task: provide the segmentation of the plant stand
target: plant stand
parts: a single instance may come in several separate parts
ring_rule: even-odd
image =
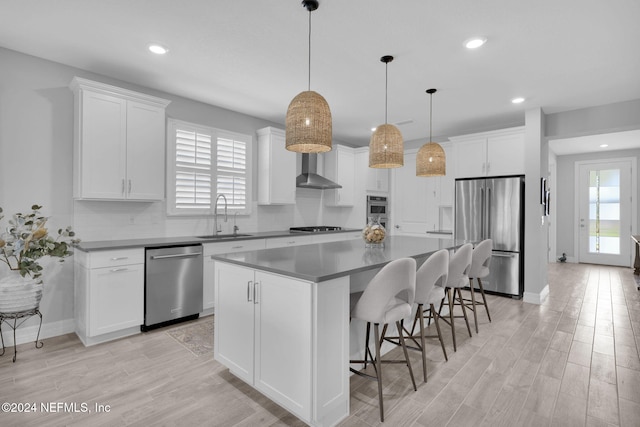
[[[38,315],[40,319],[39,327],[35,343],[35,348],[42,348],[43,344],[39,339],[42,323],[42,315],[38,307],[31,309],[22,311],[5,313],[0,312],[0,339],[2,343],[2,352],[0,356],[3,356],[5,352],[4,338],[2,334],[2,324],[5,323],[13,329],[13,339],[14,351],[13,362],[15,363],[17,356],[16,329],[22,325],[27,320],[34,315]]]

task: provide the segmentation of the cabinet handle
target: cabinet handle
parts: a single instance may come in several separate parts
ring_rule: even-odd
[[[258,304],[259,288],[260,282],[255,282],[253,288],[253,299],[254,304]]]
[[[240,249],[244,247],[245,246],[239,245],[241,246],[232,246],[232,249]]]
[[[287,242],[287,244],[294,244],[297,242],[295,241],[291,241]]]
[[[122,184],[121,193],[124,194],[125,194],[125,179],[122,179]]]
[[[115,261],[121,260],[125,260],[129,258],[130,257],[114,257],[110,258],[110,260]]]
[[[128,191],[129,195],[131,193],[132,183],[131,179],[129,179],[128,182]]]
[[[490,162],[487,162],[487,174],[490,173]]]
[[[130,270],[127,268],[115,268],[110,270],[112,272],[120,272]]]
[[[251,289],[253,282],[254,281],[248,281],[247,284],[247,300],[248,302],[252,302],[252,294]]]

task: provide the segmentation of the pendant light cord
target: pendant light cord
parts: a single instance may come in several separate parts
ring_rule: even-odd
[[[388,62],[386,62],[385,65],[385,124],[387,124],[387,114],[388,106],[387,108],[388,90]]]
[[[430,93],[430,106],[429,111],[430,109],[429,116],[429,125],[430,131],[429,142],[432,142],[432,103],[433,93]]]
[[[311,10],[309,10],[309,23],[308,28],[309,26],[308,43],[308,91],[310,91],[311,66]]]

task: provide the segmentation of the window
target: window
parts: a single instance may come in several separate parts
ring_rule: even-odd
[[[167,162],[167,215],[209,215],[213,213],[213,204],[218,194],[223,194],[226,198],[229,211],[244,214],[250,213],[251,151],[251,136],[230,132],[175,120],[169,120],[169,138]]]

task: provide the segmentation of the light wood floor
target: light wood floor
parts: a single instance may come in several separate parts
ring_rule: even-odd
[[[386,426],[640,426],[640,359],[637,352],[640,335],[640,298],[630,269],[570,264],[552,264],[549,271],[550,297],[540,306],[500,297],[489,297],[493,323],[480,311],[480,333],[469,338],[461,320],[457,329],[458,350],[455,354],[448,334],[449,361],[445,363],[437,342],[431,342],[428,384],[421,383],[422,373],[419,352],[410,352],[419,387],[417,393],[411,389],[406,366],[385,364],[385,400]],[[209,355],[197,357],[162,330],[87,348],[72,334],[45,340],[43,349],[34,349],[32,343],[19,346],[18,361],[13,365],[9,352],[0,358],[0,402],[50,402],[85,403],[94,411],[94,404],[111,405],[110,413],[52,413],[0,414],[0,426],[118,426],[122,425],[239,426],[295,426],[304,424],[233,376]],[[376,384],[360,377],[351,377],[351,415],[340,426],[362,426],[379,425]],[[399,349],[391,352],[391,357],[401,354]],[[213,321],[210,316],[197,322]]]

